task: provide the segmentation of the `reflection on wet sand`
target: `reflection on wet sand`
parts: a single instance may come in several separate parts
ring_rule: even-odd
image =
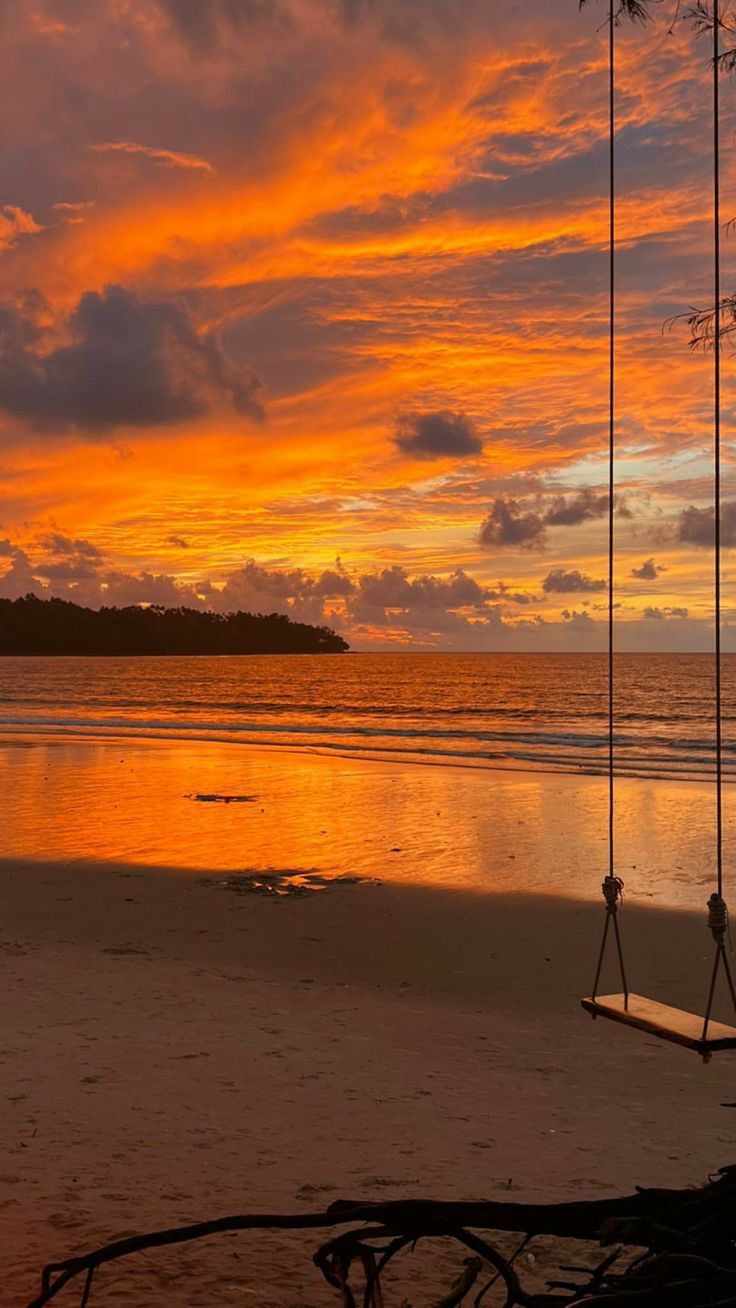
[[[0,793],[0,813],[7,856],[32,859],[110,861],[258,875],[294,869],[324,878],[352,876],[471,889],[597,896],[605,866],[606,784],[598,778],[363,761],[213,742],[17,738],[0,747],[12,764],[13,786]],[[617,782],[619,868],[628,898],[700,907],[713,874],[713,794],[709,784],[626,779]]]

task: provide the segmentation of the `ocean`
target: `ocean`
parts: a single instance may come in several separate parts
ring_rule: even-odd
[[[607,768],[607,669],[604,655],[425,654],[383,653],[339,656],[139,658],[6,658],[0,660],[0,733],[226,741],[345,756],[459,766],[601,775]],[[616,770],[622,775],[676,779],[707,778],[713,774],[713,659],[706,655],[623,655],[616,659]],[[724,760],[729,775],[736,767],[736,655],[723,660],[724,700]]]

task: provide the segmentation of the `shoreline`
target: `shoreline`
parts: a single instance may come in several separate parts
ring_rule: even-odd
[[[240,738],[227,728],[215,733],[211,727],[201,732],[177,728],[169,730],[137,728],[126,731],[116,726],[108,729],[75,725],[72,729],[61,725],[56,728],[45,725],[36,729],[25,723],[22,728],[0,722],[0,749],[4,744],[26,746],[38,743],[85,741],[132,744],[138,743],[232,745],[245,750],[266,751],[371,764],[459,769],[483,773],[503,773],[573,778],[600,781],[609,779],[605,763],[597,770],[581,765],[577,768],[517,760],[510,764],[499,760],[481,762],[482,757],[465,754],[431,755],[423,751],[371,750],[371,746],[350,748],[338,745],[267,741]],[[716,774],[685,775],[675,772],[621,770],[619,765],[615,772],[616,781],[661,782],[670,785],[682,784],[713,787]],[[722,779],[725,786],[736,784],[736,762],[729,771],[727,761]]]
[[[14,786],[0,792],[0,820],[6,856],[23,860],[137,864],[217,872],[290,873],[445,886],[486,893],[520,890],[595,901],[607,868],[607,787],[605,778],[558,773],[427,766],[423,763],[336,757],[313,752],[154,738],[22,735],[0,741],[14,776]],[[713,787],[689,780],[663,781],[625,777],[617,779],[618,871],[627,884],[627,898],[698,908],[706,899],[715,862]],[[726,810],[726,838],[736,839],[736,813]],[[196,802],[207,797],[239,797],[238,804]]]

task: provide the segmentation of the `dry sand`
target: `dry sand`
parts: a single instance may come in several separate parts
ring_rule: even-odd
[[[17,1304],[27,1299],[41,1262],[129,1231],[235,1211],[317,1208],[336,1197],[598,1196],[643,1181],[686,1184],[731,1157],[732,1117],[719,1101],[733,1098],[733,1061],[723,1058],[706,1068],[684,1052],[585,1018],[576,1007],[582,979],[589,971],[594,914],[561,900],[474,898],[423,889],[359,886],[294,900],[267,901],[194,879],[134,869],[16,866],[5,868],[3,1068],[3,1170],[0,1176],[5,1270]],[[315,1305],[331,1301],[308,1264],[312,1239],[261,1235],[217,1242],[111,1269],[99,1280],[99,1302]],[[625,923],[631,944],[650,951],[641,984],[681,1002],[691,998],[691,948],[703,955],[697,928],[687,915],[664,914],[653,916],[631,910]]]
[[[40,1265],[125,1233],[239,1211],[306,1211],[343,1197],[527,1198],[598,1197],[644,1183],[687,1184],[733,1158],[734,1111],[736,1058],[724,1054],[705,1068],[693,1054],[582,1015],[577,1000],[589,988],[601,907],[557,896],[485,894],[407,884],[338,884],[322,893],[276,899],[238,892],[220,876],[130,865],[12,861],[4,864],[0,955],[3,979],[0,1055],[3,1100],[0,1190],[4,1303],[22,1306],[36,1289]],[[262,1234],[218,1239],[107,1268],[95,1286],[94,1304],[316,1308],[336,1301],[310,1264],[316,1237]],[[635,987],[682,1006],[699,1006],[707,976],[708,939],[703,920],[686,912],[626,906],[624,921]],[[402,1275],[414,1308],[431,1303],[452,1280],[461,1255],[447,1255],[434,1295],[420,1254],[403,1260]],[[543,1246],[535,1272],[544,1271],[551,1254]]]

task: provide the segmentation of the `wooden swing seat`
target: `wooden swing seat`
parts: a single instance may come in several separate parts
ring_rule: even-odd
[[[582,1007],[595,1018],[602,1017],[624,1024],[695,1051],[706,1057],[715,1052],[736,1048],[736,1028],[711,1020],[708,1025],[707,1037],[703,1039],[703,1017],[672,1007],[633,993],[628,994],[628,1004],[623,993],[582,999]]]

